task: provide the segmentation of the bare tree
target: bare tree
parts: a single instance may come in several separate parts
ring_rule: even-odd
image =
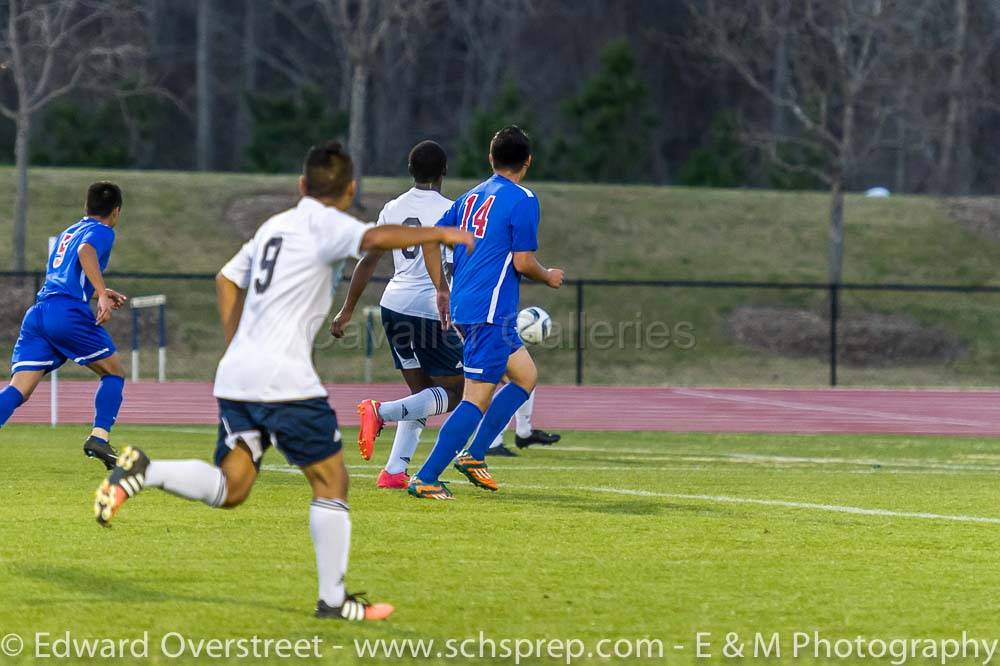
[[[326,24],[333,36],[342,44],[350,66],[350,94],[348,144],[359,181],[365,172],[365,161],[368,150],[368,105],[370,77],[376,64],[376,57],[389,37],[405,45],[407,40],[406,30],[430,7],[432,0],[318,0]]]
[[[212,115],[211,47],[212,41],[213,15],[212,8],[213,0],[197,0],[196,86],[196,168],[200,171],[210,170],[213,144],[212,129]]]
[[[127,3],[111,0],[104,2],[84,0],[8,0],[6,22],[0,26],[0,75],[10,77],[14,94],[11,101],[0,101],[0,113],[14,121],[16,126],[15,155],[16,185],[13,246],[14,252],[13,270],[25,271],[28,200],[28,171],[32,122],[35,115],[49,103],[85,85],[89,87],[121,80],[131,72],[130,65],[141,60],[143,49],[135,36],[142,31],[134,29],[138,14]]]
[[[782,0],[760,0],[750,5],[729,0],[692,1],[688,4],[695,27],[694,47],[715,62],[722,63],[767,104],[782,109],[792,124],[787,130],[775,125],[770,115],[744,129],[746,140],[767,150],[771,161],[790,171],[810,174],[828,186],[831,196],[828,218],[830,240],[828,279],[836,284],[842,280],[844,243],[844,192],[859,163],[881,144],[883,126],[898,108],[893,74],[901,59],[911,56],[912,33],[920,23],[921,3],[898,0],[800,0],[789,5]],[[789,58],[783,87],[774,86],[775,48],[787,48],[790,39],[794,46],[794,57]]]

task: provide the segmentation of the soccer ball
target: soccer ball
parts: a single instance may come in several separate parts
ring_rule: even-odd
[[[517,328],[522,341],[532,344],[538,344],[545,340],[549,335],[551,331],[551,319],[548,313],[536,306],[532,306],[524,309],[519,312],[517,320]]]

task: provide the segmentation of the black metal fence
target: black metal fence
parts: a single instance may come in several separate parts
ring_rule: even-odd
[[[535,354],[546,381],[607,384],[900,385],[994,386],[1000,384],[1000,336],[993,335],[994,322],[1000,322],[1000,286],[756,281],[570,279],[561,291],[526,283],[521,302],[541,306],[553,315],[553,335]],[[164,293],[168,296],[169,377],[179,379],[209,379],[222,346],[215,315],[213,274],[110,272],[108,282],[130,296]],[[335,341],[322,334],[317,339],[317,363],[325,376],[340,381],[358,381],[372,365],[369,359],[385,341],[367,338],[361,311],[356,314],[357,334],[349,340]],[[0,284],[6,289],[8,306],[0,314],[0,353],[9,354],[23,310],[30,305],[45,276],[40,272],[0,272]],[[119,317],[110,324],[113,335],[122,345],[129,339],[129,317]],[[395,379],[390,363],[376,363],[375,380]],[[378,300],[380,289],[370,289],[362,303],[372,307]],[[342,299],[345,287],[342,282],[337,296]],[[156,355],[145,354],[152,364]]]

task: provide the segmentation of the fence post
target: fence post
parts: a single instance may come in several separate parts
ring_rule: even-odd
[[[839,317],[839,284],[835,283],[831,283],[829,287],[830,317],[829,361],[830,379],[830,387],[837,387],[837,360],[838,353],[837,344],[837,321]]]
[[[576,330],[576,385],[583,385],[583,355],[585,334],[584,333],[584,281],[581,279],[576,281],[576,311],[577,315]]]
[[[33,275],[34,281],[34,294],[37,295],[41,288],[43,275],[41,272],[35,271]]]

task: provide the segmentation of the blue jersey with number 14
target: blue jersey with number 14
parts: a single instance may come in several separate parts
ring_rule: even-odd
[[[102,273],[107,267],[116,235],[112,228],[91,217],[85,217],[60,234],[49,258],[45,283],[36,298],[41,301],[54,296],[67,296],[86,303],[93,297],[94,287],[86,277],[78,256],[78,252],[83,244],[90,245],[96,251]]]
[[[520,275],[513,267],[513,253],[538,250],[537,230],[540,218],[539,203],[533,192],[500,175],[495,175],[458,198],[436,226],[454,226],[472,232],[477,239],[475,250],[470,254],[462,246],[455,248],[451,306],[452,320],[457,324],[509,324],[514,322],[518,311]]]

